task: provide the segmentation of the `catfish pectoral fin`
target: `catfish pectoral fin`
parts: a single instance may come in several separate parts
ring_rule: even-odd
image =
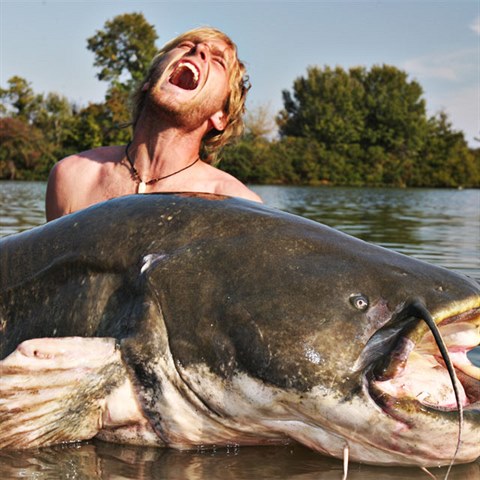
[[[44,338],[28,340],[19,345],[15,351],[0,362],[0,448],[28,448],[51,445],[56,443],[77,441],[93,438],[102,427],[102,416],[106,408],[108,395],[124,383],[127,376],[114,338],[93,338],[69,337],[67,338]]]

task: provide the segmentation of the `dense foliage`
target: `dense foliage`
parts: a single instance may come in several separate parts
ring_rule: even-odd
[[[246,117],[246,131],[240,142],[225,149],[220,167],[244,181],[253,183],[454,187],[480,187],[480,150],[469,149],[462,132],[455,131],[444,112],[428,118],[422,87],[415,81],[409,80],[406,73],[392,66],[383,65],[370,68],[356,67],[347,71],[339,67],[309,67],[305,76],[298,77],[294,82],[292,90],[283,92],[283,108],[275,117],[264,105],[252,110]],[[44,179],[56,161],[72,153],[99,146],[126,143],[130,138],[128,97],[133,87],[143,76],[155,51],[156,31],[140,13],[120,15],[105,23],[104,28],[87,40],[87,48],[93,52],[99,80],[109,82],[104,102],[79,107],[57,93],[36,94],[28,81],[17,76],[10,79],[6,88],[0,88],[0,178],[23,179]]]
[[[21,179],[45,179],[56,161],[73,153],[104,145],[125,143],[131,138],[129,104],[129,94],[135,83],[141,79],[156,51],[155,42],[157,35],[153,26],[146,21],[142,14],[134,13],[120,15],[105,23],[104,28],[87,40],[87,48],[94,53],[94,65],[100,69],[97,78],[109,83],[103,103],[91,103],[85,107],[79,107],[58,94],[35,94],[27,80],[16,76],[9,80],[7,88],[0,88],[1,107],[0,114],[0,178]]]
[[[277,117],[280,139],[266,141],[265,136],[252,135],[249,131],[238,147],[226,151],[223,165],[226,170],[248,181],[256,182],[306,184],[437,187],[480,187],[480,150],[469,149],[462,132],[454,131],[444,111],[428,119],[422,88],[416,81],[409,81],[406,73],[392,66],[384,65],[368,69],[357,67],[349,70],[313,67],[308,68],[306,77],[300,77],[295,80],[292,91],[283,91],[284,107]]]

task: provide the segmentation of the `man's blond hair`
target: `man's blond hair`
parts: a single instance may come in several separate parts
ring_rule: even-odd
[[[196,43],[212,40],[219,40],[224,42],[234,51],[233,60],[229,67],[229,92],[223,109],[227,117],[227,124],[223,131],[212,129],[203,137],[201,147],[200,156],[203,161],[213,164],[218,162],[217,156],[222,147],[232,142],[242,134],[244,128],[243,115],[245,108],[246,95],[250,86],[246,74],[245,65],[238,59],[236,46],[228,36],[219,30],[209,27],[202,27],[185,32],[167,43],[155,56],[145,77],[138,85],[132,96],[132,123],[134,128],[144,107],[147,93],[144,88],[145,84],[155,77],[157,67],[163,58],[165,54],[183,42],[188,41]]]

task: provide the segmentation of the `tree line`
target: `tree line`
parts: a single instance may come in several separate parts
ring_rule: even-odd
[[[370,68],[358,67],[349,69],[313,66],[294,81],[292,89],[283,91],[283,109],[274,116],[264,104],[247,113],[245,133],[239,142],[224,149],[219,166],[246,183],[316,185],[431,187],[480,187],[480,149],[469,148],[463,133],[454,129],[445,112],[428,117],[422,87],[405,72],[393,66],[378,65]],[[87,39],[87,48],[94,53],[94,66],[98,68],[97,79],[109,83],[103,102],[79,106],[58,93],[36,94],[27,80],[18,76],[11,77],[6,88],[0,88],[0,179],[45,179],[55,162],[70,154],[99,146],[127,143],[132,135],[129,125],[129,95],[136,83],[140,81],[156,51],[155,42],[159,35],[140,13],[120,15],[106,22],[103,29]]]

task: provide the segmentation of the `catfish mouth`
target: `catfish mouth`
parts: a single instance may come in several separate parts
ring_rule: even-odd
[[[200,77],[200,73],[198,68],[192,63],[188,61],[180,60],[175,66],[169,78],[169,82],[174,85],[182,89],[187,90],[195,90],[199,83]]]
[[[438,343],[425,323],[417,318],[403,324],[403,328],[394,335],[378,331],[374,336],[379,335],[389,337],[387,344],[391,349],[389,353],[378,358],[368,366],[366,376],[370,395],[381,408],[392,416],[398,416],[399,407],[409,412],[412,408],[428,409],[443,412],[463,410],[474,410],[480,408],[480,368],[472,363],[467,353],[480,345],[480,308],[475,308],[466,312],[443,319],[437,325],[438,330],[448,351],[446,355],[442,354]],[[450,362],[458,381],[452,378],[447,365]],[[377,338],[373,343],[377,349],[381,342]],[[454,383],[458,389],[455,395]]]

